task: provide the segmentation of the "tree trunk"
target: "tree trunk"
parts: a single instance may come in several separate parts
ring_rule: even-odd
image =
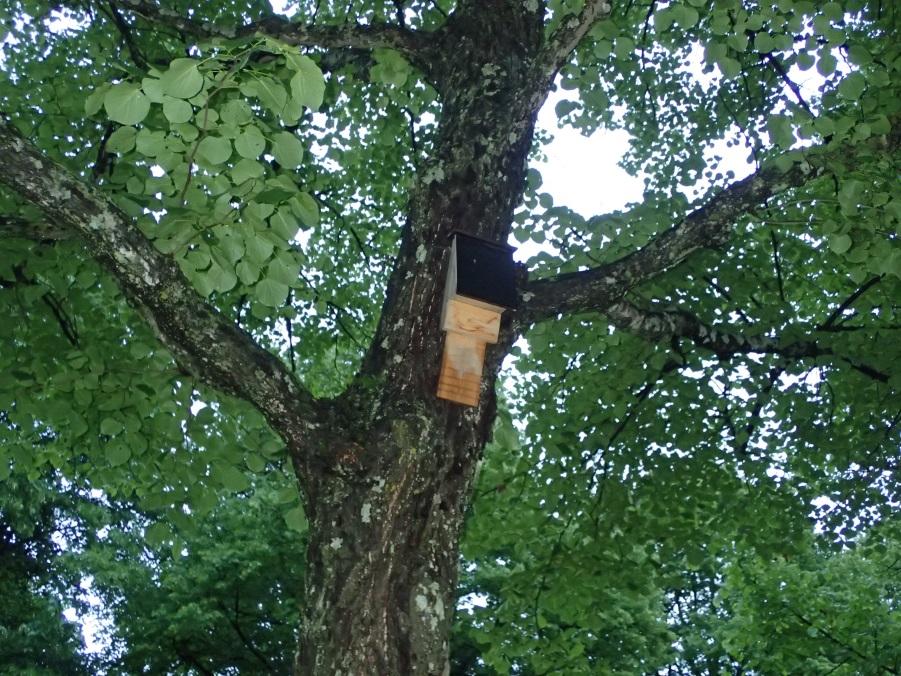
[[[335,463],[321,470],[317,479],[305,488],[310,529],[303,626],[296,671],[300,674],[445,674],[448,651],[447,638],[454,608],[459,538],[477,459],[487,436],[487,425],[464,424],[463,417],[448,406],[431,407],[413,405],[403,412],[377,422],[353,440],[336,441],[328,450]]]
[[[454,64],[438,74],[444,107],[436,147],[420,170],[410,201],[407,224],[375,340],[355,386],[340,400],[337,426],[346,431],[318,453],[320,466],[299,465],[310,522],[309,562],[303,623],[296,666],[298,674],[445,674],[448,670],[448,638],[455,602],[460,535],[476,469],[496,414],[494,386],[501,363],[515,338],[505,321],[498,344],[488,349],[480,405],[471,409],[435,398],[443,337],[440,320],[450,232],[459,229],[503,243],[509,235],[513,212],[521,198],[537,106],[535,91],[543,93],[527,58],[510,59],[510,49],[522,50],[540,40],[541,18],[520,10],[499,14],[498,7],[510,10],[511,4],[487,2],[459,14],[466,19],[450,31]]]

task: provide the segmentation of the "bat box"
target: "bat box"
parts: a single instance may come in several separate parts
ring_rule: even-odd
[[[442,329],[447,332],[443,354],[437,393],[438,397],[469,406],[478,405],[486,344],[497,342],[501,315],[504,309],[513,307],[516,301],[515,272],[512,247],[492,242],[457,231],[452,234],[450,255],[442,313]]]

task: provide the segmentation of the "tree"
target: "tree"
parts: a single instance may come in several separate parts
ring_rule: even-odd
[[[0,496],[0,587],[4,600],[0,616],[0,674],[47,674],[66,673],[76,675],[91,673],[88,662],[80,652],[83,647],[76,624],[65,620],[61,601],[62,589],[73,579],[67,576],[59,564],[59,545],[51,538],[56,529],[54,514],[65,509],[70,501],[59,487],[54,491],[44,482],[31,483],[13,478],[6,483],[4,494]],[[51,588],[55,593],[47,593]]]
[[[899,206],[897,10],[880,2],[636,2],[513,0],[298,2],[290,19],[261,2],[159,3],[143,0],[53,4],[22,0],[5,9],[0,184],[4,308],[2,408],[8,415],[2,472],[34,477],[50,467],[70,480],[159,513],[177,530],[214,509],[217,490],[248,492],[286,456],[298,479],[303,508],[287,513],[307,539],[297,673],[445,673],[463,529],[479,462],[495,428],[464,551],[474,563],[463,578],[493,615],[474,609],[459,645],[481,646],[477,664],[525,672],[654,670],[672,637],[657,609],[691,588],[736,545],[768,557],[793,547],[793,535],[809,529],[813,503],[832,506],[822,521],[846,536],[887,515],[897,498]],[[498,343],[487,350],[479,406],[464,407],[435,397],[443,340],[440,321],[450,231],[459,229],[489,240],[549,243],[518,275],[517,306],[504,313]],[[644,200],[624,211],[586,218],[552,202],[527,160],[536,146],[535,115],[556,85],[575,96],[556,104],[560,121],[585,130],[620,127],[633,135],[624,167],[645,177]],[[723,145],[750,154],[744,179],[720,164]],[[495,392],[502,363],[511,354],[517,365],[506,402]],[[50,430],[54,441],[34,451],[34,435]],[[522,423],[522,449],[507,409]]]

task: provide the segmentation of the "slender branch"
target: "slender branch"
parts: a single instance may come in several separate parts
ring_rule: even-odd
[[[222,612],[227,621],[243,644],[248,650],[266,669],[270,674],[275,671],[265,655],[259,651],[253,643],[246,635],[240,625],[240,587],[236,587],[233,612],[233,617],[229,610],[222,601],[218,601],[217,604]]]
[[[752,439],[755,435],[758,425],[762,422],[760,414],[764,407],[770,400],[770,396],[774,387],[785,370],[784,366],[775,366],[769,370],[766,383],[763,387],[757,394],[756,400],[746,423],[744,432],[744,437],[740,441],[736,438],[739,443],[737,450],[739,455],[743,456],[747,454],[748,448]]]
[[[864,664],[877,666],[879,670],[891,674],[898,674],[899,671],[883,664],[879,663],[875,656],[868,655],[862,652],[852,645],[845,641],[840,639],[822,626],[815,623],[785,602],[784,607],[801,622],[807,626],[815,629],[836,645],[846,650],[863,661]]]
[[[66,310],[63,304],[49,288],[41,297],[55,318],[66,340],[74,347],[79,347],[79,339],[77,326]],[[26,275],[23,265],[14,265],[12,270],[15,280],[4,280],[0,277],[0,288],[14,288],[18,286],[39,286],[37,282]]]
[[[560,26],[549,37],[539,56],[537,61],[541,73],[550,80],[565,63],[569,56],[592,26],[598,21],[609,17],[612,10],[610,3],[605,0],[586,0],[580,15],[565,18]]]
[[[348,47],[366,49],[385,47],[397,50],[421,66],[428,66],[426,54],[431,50],[429,36],[397,25],[376,23],[368,25],[351,23],[339,25],[306,25],[292,22],[286,17],[274,15],[236,27],[192,19],[150,0],[114,0],[114,4],[123,10],[135,13],[154,25],[175,29],[198,38],[244,39],[254,37],[270,37],[292,45],[329,48],[341,48]]]
[[[888,382],[889,375],[847,356],[835,353],[831,347],[819,344],[814,340],[801,340],[785,344],[778,339],[760,335],[754,336],[744,335],[725,326],[709,326],[693,315],[680,311],[665,311],[647,310],[627,301],[620,301],[610,305],[604,311],[612,323],[622,329],[639,335],[653,342],[661,342],[675,337],[689,339],[697,345],[714,353],[721,359],[728,359],[735,355],[757,353],[778,355],[788,359],[797,360],[820,357],[834,357],[847,363],[860,372],[880,382]]]
[[[784,83],[791,91],[795,97],[799,105],[812,117],[816,117],[804,98],[798,86],[789,76],[779,59],[771,53],[767,53],[761,57],[771,64]]]
[[[105,128],[104,133],[98,145],[97,156],[92,171],[92,178],[96,181],[108,171],[113,161],[114,156],[107,152],[106,145],[110,137],[117,127],[112,123],[108,123]]]
[[[680,222],[654,237],[646,246],[612,263],[587,270],[529,282],[523,292],[521,311],[526,321],[538,321],[562,313],[604,309],[630,289],[682,262],[698,250],[723,246],[731,236],[731,225],[742,215],[779,192],[803,183],[812,171],[805,172],[796,165],[784,175],[775,168],[765,169],[734,183],[703,205],[691,212]]]
[[[147,60],[144,55],[138,47],[134,39],[131,28],[125,20],[114,3],[110,0],[109,4],[109,14],[112,20],[120,34],[125,45],[134,63],[139,69],[146,70],[148,66]],[[101,11],[105,12],[105,8],[101,7]]]
[[[748,212],[776,195],[804,184],[824,174],[830,165],[853,162],[861,147],[848,144],[826,151],[822,145],[809,148],[784,172],[776,166],[768,166],[743,179],[733,183],[703,204],[698,206],[679,222],[655,236],[646,246],[611,263],[590,269],[527,282],[520,289],[521,302],[516,320],[519,327],[563,314],[590,311],[603,311],[631,289],[680,264],[697,251],[722,247],[731,239],[734,223]],[[893,150],[901,146],[901,124],[895,124],[889,137],[874,140],[874,144]],[[872,152],[874,146],[866,143],[862,152]]]
[[[215,308],[200,297],[182,273],[173,259],[157,251],[132,220],[96,189],[83,183],[19,135],[9,123],[0,122],[0,156],[4,157],[0,181],[24,199],[43,210],[49,220],[80,234],[89,253],[116,278],[125,297],[141,311],[156,334],[173,353],[180,365],[211,386],[245,399],[258,408],[291,448],[297,451],[309,437],[321,412],[319,403],[298,382],[279,359],[263,349]]]
[[[872,278],[863,284],[833,311],[824,323],[818,329],[822,331],[836,330],[836,324],[840,322],[845,311],[851,307],[855,301],[868,290],[880,282],[882,278],[877,276]]]
[[[771,230],[770,232],[773,254],[774,267],[776,274],[780,299],[784,304],[786,301],[781,262],[779,250],[779,243],[775,231]]]

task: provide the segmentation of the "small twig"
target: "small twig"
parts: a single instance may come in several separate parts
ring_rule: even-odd
[[[292,373],[296,373],[295,353],[293,339],[292,318],[288,317],[285,317],[286,331],[288,337],[288,341],[290,364]],[[292,298],[293,290],[289,289],[287,301],[288,306],[292,306]]]
[[[405,107],[401,110],[408,116],[408,126],[411,145],[414,155],[419,153],[419,149],[415,131],[415,124],[416,118],[413,113],[409,108]]]
[[[111,123],[107,123],[102,137],[98,146],[97,155],[92,171],[92,176],[95,182],[105,173],[110,166],[112,157],[106,150],[106,145],[110,137],[115,130],[115,126]]]
[[[780,298],[784,304],[786,301],[783,280],[783,276],[779,251],[779,243],[774,230],[771,230],[770,233],[772,245],[774,266],[777,279]]]
[[[759,416],[765,404],[769,402],[773,388],[785,370],[783,366],[772,367],[769,373],[768,382],[759,393],[751,412],[751,415],[745,427],[745,439],[742,440],[737,450],[740,455],[746,456],[749,444],[757,429],[758,421]]]
[[[811,117],[815,117],[815,115],[805,100],[797,84],[791,79],[778,59],[770,53],[761,55],[767,62],[771,64],[786,86],[791,90],[799,104]]]
[[[132,35],[131,28],[124,19],[113,2],[108,2],[111,17],[119,32],[133,61],[137,67],[143,71],[148,70],[148,64],[146,59],[135,42]]]
[[[715,281],[712,277],[705,275],[702,278],[709,286],[724,297],[728,302],[734,302],[729,292]],[[734,310],[744,322],[748,324],[753,324],[753,322],[743,309],[739,307]],[[753,295],[748,296],[755,304],[759,306],[759,303]]]
[[[834,310],[823,324],[819,326],[817,330],[821,331],[836,330],[834,326],[844,320],[842,317],[845,311],[850,308],[853,303],[868,290],[880,282],[882,278],[881,276],[875,276],[862,285]]]
[[[52,292],[48,292],[41,298],[51,310],[68,342],[74,347],[79,347],[79,337],[74,323],[59,301]]]

